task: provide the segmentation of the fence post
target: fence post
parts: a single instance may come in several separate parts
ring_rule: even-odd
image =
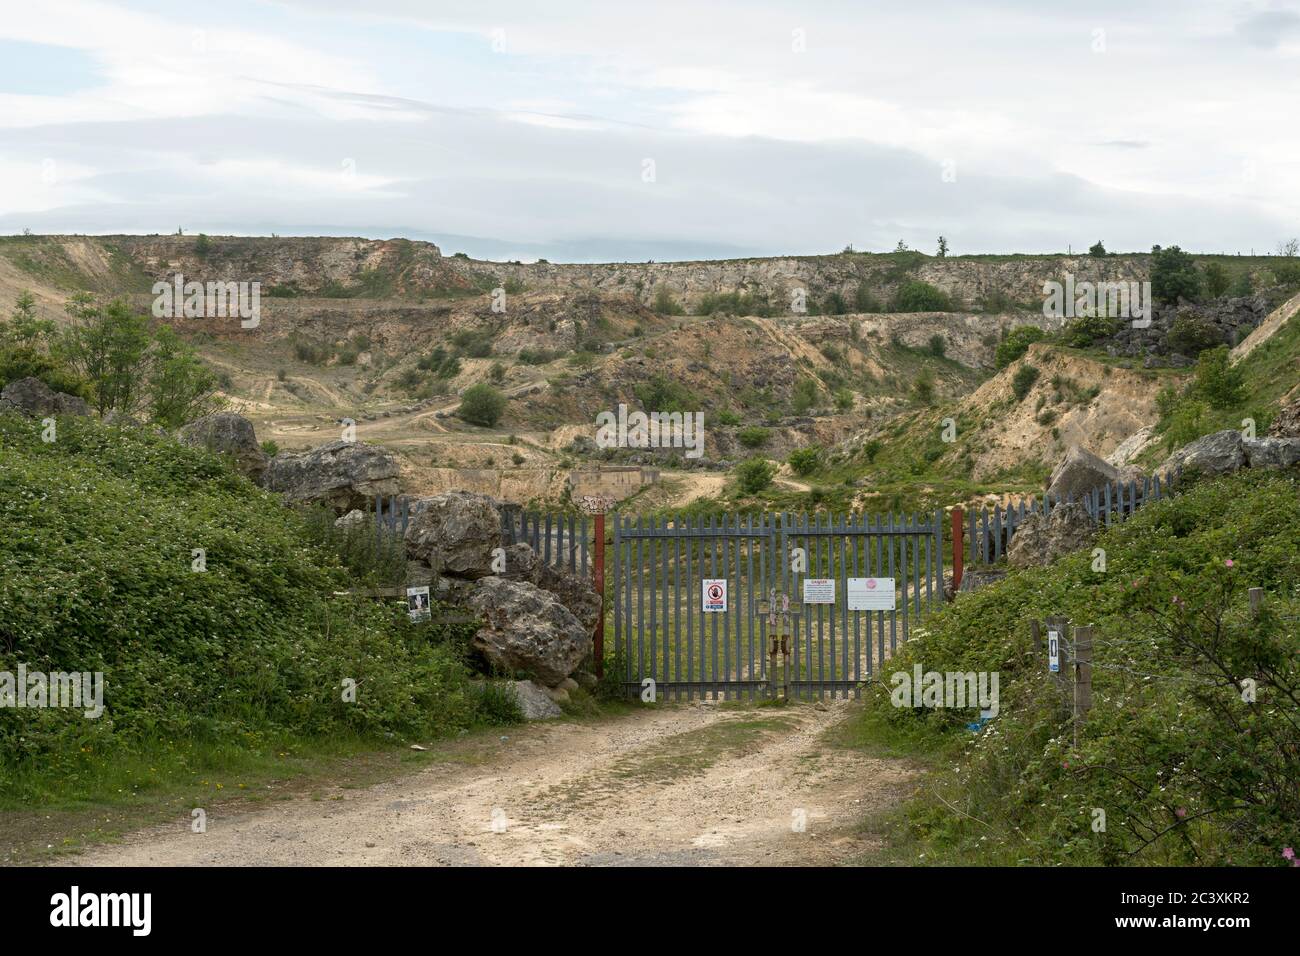
[[[1074,746],[1077,751],[1079,745],[1080,729],[1092,704],[1092,690],[1091,686],[1093,637],[1093,626],[1079,626],[1074,629],[1074,711],[1073,716]]]
[[[605,597],[604,574],[605,539],[605,515],[603,511],[594,515],[594,548],[593,579],[594,587],[600,598],[600,610],[595,632],[593,636],[593,649],[595,674],[597,678],[603,678],[603,641],[605,625]]]
[[[954,507],[951,517],[953,565],[953,592],[955,596],[960,587],[963,574],[964,526],[964,513],[962,507]]]
[[[1248,589],[1248,595],[1250,610],[1252,617],[1257,617],[1262,608],[1264,593],[1264,589],[1259,587],[1252,587]]]

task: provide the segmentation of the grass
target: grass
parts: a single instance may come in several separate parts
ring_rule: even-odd
[[[773,734],[792,729],[795,722],[782,716],[740,716],[666,738],[654,747],[641,750],[634,756],[619,760],[611,767],[613,775],[628,783],[669,783],[702,775],[721,761],[746,755],[759,749],[764,741]]]

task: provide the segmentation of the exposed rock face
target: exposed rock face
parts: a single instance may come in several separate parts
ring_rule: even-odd
[[[350,511],[345,515],[335,520],[334,525],[337,528],[346,531],[365,527],[369,523],[370,519],[368,513],[359,509],[355,509]]]
[[[1270,425],[1267,435],[1271,437],[1285,437],[1300,438],[1300,397],[1282,407],[1277,416]]]
[[[1247,463],[1242,435],[1234,429],[1226,429],[1203,437],[1177,450],[1166,461],[1160,470],[1170,474],[1180,468],[1210,476],[1234,473]]]
[[[437,572],[462,578],[477,579],[493,573],[492,564],[493,550],[501,546],[501,530],[499,513],[491,498],[466,492],[451,492],[416,501],[412,507],[412,518],[405,535],[408,556],[424,561]]]
[[[399,468],[395,459],[384,449],[368,444],[338,440],[302,453],[281,453],[271,460],[265,473],[264,484],[267,489],[282,493],[287,502],[320,502],[328,504],[340,514],[356,509],[364,509],[374,496],[397,494]]]
[[[1105,347],[1111,355],[1133,357],[1144,355],[1160,357],[1148,360],[1149,365],[1188,365],[1195,354],[1181,335],[1170,336],[1177,324],[1180,331],[1195,329],[1202,346],[1209,347],[1220,344],[1234,345],[1248,336],[1269,314],[1268,302],[1260,296],[1220,299],[1205,303],[1156,306],[1151,323],[1145,327],[1134,327],[1131,321],[1121,321]]]
[[[1069,448],[1065,456],[1052,472],[1047,491],[1048,495],[1063,500],[1072,497],[1078,500],[1093,490],[1116,481],[1122,476],[1119,470],[1082,446],[1074,445]]]
[[[54,391],[34,376],[10,382],[0,393],[0,400],[29,416],[34,417],[53,415],[72,415],[85,416],[90,415],[91,411],[87,403],[79,397]]]
[[[217,453],[230,455],[240,471],[259,484],[270,461],[258,443],[252,423],[241,415],[229,412],[220,412],[197,419],[181,428],[177,437],[182,443],[207,449]]]
[[[1018,526],[1007,550],[1007,561],[1009,566],[1018,568],[1047,565],[1065,555],[1088,546],[1096,534],[1096,525],[1081,502],[1056,506],[1047,518],[1040,512],[1029,516]]]
[[[538,573],[538,561],[537,556],[531,546],[526,543],[520,542],[505,548],[505,558],[506,570],[499,576],[512,580],[523,580],[536,584]]]
[[[1001,569],[976,569],[972,568],[964,571],[958,592],[968,592],[977,590],[988,585],[997,583],[1005,579],[1007,572]]]
[[[472,639],[472,645],[493,663],[510,671],[526,670],[548,686],[558,686],[592,649],[591,632],[553,595],[527,582],[506,580],[498,577],[485,577],[478,582],[468,601],[468,607],[482,616],[484,624]]]

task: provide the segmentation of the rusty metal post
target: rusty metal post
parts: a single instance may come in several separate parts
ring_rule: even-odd
[[[959,590],[963,575],[964,533],[965,528],[963,508],[955,507],[952,512],[951,520],[953,551],[953,591],[954,597]]]
[[[597,678],[603,678],[603,650],[605,623],[605,515],[603,511],[594,515],[594,547],[593,580],[594,588],[600,598],[600,611],[593,639],[594,670]]]

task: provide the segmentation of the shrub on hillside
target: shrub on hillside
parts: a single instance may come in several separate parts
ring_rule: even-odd
[[[506,396],[488,383],[479,383],[465,390],[461,397],[461,402],[455,414],[466,422],[485,427],[494,427],[499,421],[505,409],[507,401]]]
[[[1245,398],[1245,379],[1242,370],[1231,365],[1228,347],[1224,345],[1200,353],[1195,370],[1194,391],[1214,409],[1231,408]]]
[[[80,710],[0,708],[0,793],[36,800],[93,776],[91,769],[124,754],[172,748],[183,754],[198,742],[233,749],[262,747],[277,735],[403,735],[453,732],[477,719],[457,637],[408,622],[403,606],[332,596],[351,584],[334,553],[314,543],[301,516],[249,483],[217,455],[178,444],[147,429],[111,427],[83,417],[60,420],[57,443],[45,443],[22,417],[0,413],[0,483],[5,489],[5,529],[0,548],[0,671],[15,673],[20,660],[33,670],[103,672],[105,714],[87,720]],[[346,677],[362,688],[354,703],[344,703],[340,687]],[[194,548],[204,550],[205,569],[196,574]]]
[[[765,446],[769,442],[770,434],[769,429],[759,426],[752,426],[741,429],[737,434],[737,439],[744,448],[755,449]]]
[[[1118,325],[1117,320],[1106,316],[1094,315],[1090,316],[1081,316],[1068,322],[1062,332],[1062,340],[1065,345],[1077,348],[1085,348],[1101,340],[1107,339],[1114,335]]]
[[[1193,257],[1176,246],[1164,248],[1157,246],[1152,249],[1151,270],[1152,298],[1157,302],[1165,304],[1176,304],[1179,299],[1193,301],[1200,297],[1202,285],[1202,274],[1196,267]]]
[[[892,304],[892,310],[896,312],[937,312],[950,311],[952,307],[951,298],[941,290],[923,281],[911,280],[901,284],[895,293]]]
[[[787,460],[793,472],[800,476],[807,476],[813,473],[819,467],[821,451],[819,446],[809,446],[791,452]]]
[[[1190,311],[1183,311],[1178,314],[1171,326],[1168,338],[1170,348],[1185,355],[1194,356],[1207,349],[1213,348],[1221,343],[1220,333],[1210,321]]]
[[[995,351],[995,364],[998,369],[1005,368],[1025,355],[1030,345],[1044,338],[1044,332],[1036,326],[1021,326],[1010,331],[998,345]]]
[[[746,495],[755,495],[770,486],[776,470],[767,460],[760,457],[753,457],[741,463],[736,468],[736,475],[739,489]]]
[[[1012,378],[1012,390],[1017,400],[1022,402],[1039,378],[1040,373],[1037,367],[1026,363],[1018,367]]]

